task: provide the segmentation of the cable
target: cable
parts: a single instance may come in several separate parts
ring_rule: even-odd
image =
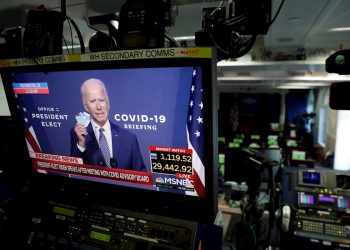
[[[271,21],[269,25],[270,27],[272,24],[276,19],[279,14],[279,13],[281,9],[284,4],[285,0],[282,0],[282,1],[274,17]]]
[[[226,21],[224,24],[229,25],[235,24],[244,20],[248,15],[247,11],[246,13],[242,14],[238,16],[236,16]]]
[[[222,7],[223,3],[223,1],[221,1],[218,7],[213,10],[213,11],[208,15],[213,16],[214,13]]]
[[[92,29],[98,32],[99,30],[95,28],[95,27],[90,24],[88,18],[85,17],[84,20],[85,21],[87,26]]]
[[[76,32],[77,33],[81,48],[81,53],[84,54],[85,52],[85,47],[81,32],[80,31],[74,20],[72,19],[68,16],[66,16],[67,19],[71,21],[71,23],[73,26]]]
[[[70,54],[68,46],[66,40],[63,35],[62,33],[62,40],[63,40],[67,50],[67,53]],[[74,53],[74,52],[73,51],[73,53]]]
[[[252,225],[248,223],[246,223],[241,220],[235,222],[233,231],[229,240],[229,246],[231,250],[252,250],[256,249],[257,243],[257,239],[255,229],[255,225]],[[250,239],[250,234],[252,238],[252,242]],[[252,243],[251,247],[249,249],[250,243]],[[238,238],[239,242],[236,241],[236,238]],[[241,235],[237,234],[240,233]],[[244,237],[239,237],[242,236]]]
[[[74,53],[73,38],[73,34],[70,20],[68,18],[67,21],[68,19],[68,23],[70,30],[71,38],[72,50],[73,55]],[[68,51],[68,46],[67,49]]]
[[[251,230],[252,231],[254,246],[253,248],[254,250],[257,244],[256,233],[255,232],[254,225],[250,225],[250,229],[249,227],[248,231]]]
[[[174,39],[167,34],[165,34],[165,39],[166,37],[169,41],[169,46],[172,47],[180,47],[180,44]]]

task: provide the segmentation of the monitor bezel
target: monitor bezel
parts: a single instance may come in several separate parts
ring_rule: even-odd
[[[114,69],[168,67],[191,66],[202,66],[203,78],[204,97],[207,103],[204,108],[204,119],[211,122],[205,123],[205,131],[209,131],[205,137],[205,159],[206,165],[205,180],[206,186],[205,188],[206,194],[204,198],[167,193],[127,187],[96,182],[89,182],[82,180],[53,175],[47,175],[38,173],[30,166],[16,166],[19,175],[21,168],[31,168],[32,170],[30,178],[34,192],[45,199],[56,199],[62,202],[71,202],[77,205],[89,203],[94,203],[109,206],[114,206],[146,213],[157,214],[196,221],[213,222],[217,212],[217,147],[217,125],[213,122],[217,120],[216,115],[215,101],[216,95],[215,85],[216,77],[216,63],[213,49],[211,57],[195,58],[188,57],[184,58],[166,58],[103,61],[83,61],[48,64],[29,65],[17,67],[4,67],[0,69],[3,82],[12,118],[18,128],[17,132],[22,133],[23,143],[25,143],[23,130],[20,119],[17,115],[15,96],[12,87],[12,73],[17,72],[21,73],[25,72],[42,71],[40,72],[81,70]],[[29,153],[26,151],[25,155],[30,163]]]

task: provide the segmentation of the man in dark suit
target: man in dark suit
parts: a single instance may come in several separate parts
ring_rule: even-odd
[[[110,105],[107,91],[104,84],[101,80],[92,78],[85,81],[81,87],[81,92],[84,109],[90,114],[90,124],[85,124],[77,123],[75,127],[71,131],[71,156],[82,157],[84,164],[96,165],[130,170],[143,171],[147,171],[140,152],[136,135],[110,122],[108,118],[109,114]]]

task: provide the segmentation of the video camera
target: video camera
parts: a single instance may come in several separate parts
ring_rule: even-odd
[[[154,0],[150,1],[142,0],[126,0],[121,9],[120,14],[115,13],[91,17],[87,18],[88,25],[97,32],[91,37],[89,43],[90,52],[123,49],[162,48],[165,43],[165,27],[174,24],[174,8],[171,8],[171,0]],[[18,27],[11,29],[2,30],[0,37],[6,42],[0,45],[0,58],[13,58],[28,57],[33,58],[41,56],[57,55],[63,53],[63,25],[66,20],[73,26],[78,36],[81,48],[81,53],[85,53],[85,45],[81,34],[73,19],[66,16],[65,1],[62,1],[61,11],[48,10],[42,5],[28,12],[26,27]],[[107,31],[96,29],[95,25],[102,25],[107,26]]]
[[[202,12],[202,28],[195,33],[195,44],[198,46],[215,46],[218,50],[218,59],[235,58],[239,57],[245,54],[253,47],[257,35],[266,35],[271,24],[271,0],[235,0],[234,3],[229,0],[228,9],[228,13],[226,16],[226,8],[222,6],[211,8],[204,8]],[[234,8],[234,16],[232,13]]]
[[[94,25],[102,24],[107,26],[108,30],[108,33],[98,30],[96,34],[92,36],[89,42],[89,47],[91,52],[121,49],[159,48],[164,47],[165,39],[165,27],[173,24],[173,16],[171,10],[171,4],[170,0],[154,0],[150,1],[142,0],[126,0],[121,9],[119,16],[112,14],[88,18],[89,25],[94,29]],[[113,22],[119,23],[113,26]]]
[[[34,9],[28,11],[27,22],[24,27],[18,27],[6,28],[1,32],[0,37],[4,39],[5,43],[0,45],[0,58],[4,58],[6,59],[10,58],[31,57],[29,58],[51,55],[62,54],[62,46],[63,26],[66,16],[61,12],[57,11],[47,10],[43,4]]]
[[[274,182],[273,167],[279,164],[277,161],[270,159],[258,151],[251,148],[242,147],[241,151],[242,159],[242,165],[244,165],[245,170],[245,176],[248,189],[247,193],[250,197],[254,199],[257,195],[259,193],[258,190],[262,182],[262,175],[265,170],[268,172],[268,181],[272,187],[272,182]]]

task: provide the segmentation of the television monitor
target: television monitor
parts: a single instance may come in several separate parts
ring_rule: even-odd
[[[1,63],[1,75],[9,102],[11,113],[23,133],[23,142],[27,144],[28,155],[33,171],[33,183],[41,187],[40,192],[51,194],[65,189],[66,195],[56,195],[74,201],[87,196],[93,202],[151,213],[199,221],[213,221],[217,211],[217,138],[215,96],[216,66],[215,51],[210,48],[165,48],[161,49],[101,52],[82,55],[61,55],[30,59],[26,58],[9,60]],[[101,125],[107,112],[110,126],[105,129],[109,143],[104,147],[92,130]],[[101,87],[82,91],[85,95],[81,97],[81,85],[86,80],[105,83],[105,90]],[[19,172],[28,165],[16,166]],[[109,146],[109,155],[103,154]],[[80,146],[81,139],[86,143]],[[107,91],[109,99],[104,95]]]
[[[243,138],[234,138],[233,141],[235,143],[239,143],[239,144],[243,143]]]
[[[306,151],[296,150],[292,150],[291,155],[291,159],[294,160],[305,160],[306,158]]]
[[[298,205],[301,206],[314,206],[315,202],[315,196],[313,194],[309,194],[302,192],[298,192]]]
[[[225,154],[219,154],[219,164],[225,164]]]
[[[261,148],[262,146],[262,142],[261,138],[262,139],[260,135],[258,134],[251,134],[247,140],[245,141],[245,145],[249,147],[250,148]]]
[[[260,140],[260,135],[255,134],[251,134],[253,135],[250,135],[250,139],[253,140]]]
[[[290,135],[289,136],[293,138],[296,138],[297,136],[296,130],[295,129],[291,129],[290,131]]]
[[[218,136],[218,142],[223,142],[221,143],[225,144],[225,137],[220,136],[219,138]]]
[[[258,149],[256,148],[261,148],[260,144],[256,142],[251,142],[248,146],[249,148],[253,148]]]
[[[328,195],[320,194],[318,194],[318,205],[323,208],[337,208],[337,205],[338,201],[336,197]]]
[[[349,208],[350,210],[350,199],[349,199],[345,197],[340,196],[339,198],[338,196],[337,203],[337,207],[342,210],[346,210],[346,212]]]
[[[269,146],[278,145],[278,135],[268,135],[267,138],[267,145]]]
[[[228,145],[228,147],[233,148],[240,148],[241,146],[241,144],[236,142],[230,142]]]
[[[219,172],[218,170],[219,176],[224,176],[224,172],[225,160],[225,154],[221,153],[219,153]]]
[[[293,139],[287,139],[286,142],[286,146],[289,147],[297,147],[298,145],[297,141]]]

